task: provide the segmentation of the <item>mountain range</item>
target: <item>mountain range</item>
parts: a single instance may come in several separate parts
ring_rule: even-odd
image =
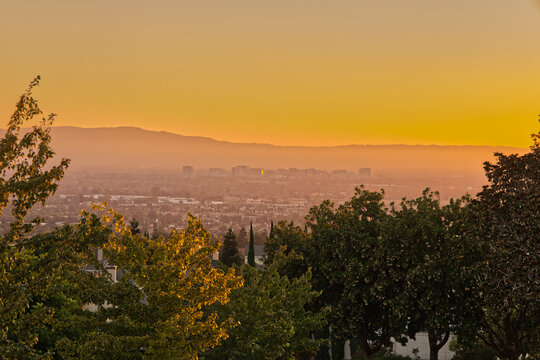
[[[447,173],[482,173],[482,162],[493,159],[493,152],[514,153],[524,153],[528,149],[502,146],[444,145],[376,145],[312,146],[283,146],[253,143],[237,143],[217,140],[205,137],[186,136],[167,132],[151,131],[133,127],[97,128],[85,128],[66,126],[59,126],[52,129],[52,146],[59,157],[71,158],[71,169],[119,170],[138,169],[159,169],[180,170],[183,165],[191,165],[200,170],[211,168],[223,168],[229,171],[232,166],[243,165],[267,169],[288,168],[315,168],[329,171],[340,169],[355,171],[360,168],[372,168],[374,173],[397,173],[404,172],[440,174]]]

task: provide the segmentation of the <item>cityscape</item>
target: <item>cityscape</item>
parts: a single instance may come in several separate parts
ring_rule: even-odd
[[[0,360],[540,360],[540,0],[339,0],[152,0],[34,1],[0,0]]]
[[[385,203],[398,202],[404,197],[414,197],[427,187],[438,189],[442,203],[466,193],[475,194],[482,188],[483,180],[481,176],[461,175],[441,176],[437,174],[406,174],[399,176],[372,173],[371,168],[359,168],[357,172],[342,170],[325,171],[318,169],[266,169],[237,166],[227,169],[219,168],[199,169],[191,165],[183,165],[179,171],[152,170],[107,172],[94,172],[68,171],[56,194],[52,196],[44,207],[36,207],[30,215],[44,218],[37,231],[51,231],[55,227],[78,222],[79,209],[91,209],[92,204],[106,203],[120,212],[128,219],[136,219],[143,232],[165,234],[173,229],[185,226],[187,212],[199,217],[212,234],[221,236],[230,228],[237,230],[246,229],[252,222],[256,235],[256,243],[262,244],[269,232],[271,221],[287,220],[302,226],[304,218],[309,209],[327,199],[339,204],[348,200],[356,187],[363,185],[368,189],[376,191],[385,189]],[[0,218],[0,227],[7,231],[8,214],[4,213]]]

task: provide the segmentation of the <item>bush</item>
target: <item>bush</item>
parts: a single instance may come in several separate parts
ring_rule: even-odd
[[[450,350],[455,352],[455,354],[452,358],[452,360],[496,360],[496,354],[494,350],[483,343],[478,341],[471,346],[465,346],[461,344],[454,339],[450,344]]]
[[[385,352],[386,351],[381,351],[368,358],[366,358],[362,356],[354,357],[353,360],[413,360],[411,357],[394,354]]]

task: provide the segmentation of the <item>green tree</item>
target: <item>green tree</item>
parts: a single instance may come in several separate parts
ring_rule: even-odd
[[[387,299],[393,299],[387,292],[392,291],[385,276],[387,264],[378,258],[381,250],[384,227],[388,216],[383,201],[383,193],[369,191],[360,186],[351,200],[336,208],[332,202],[326,200],[320,205],[312,208],[306,218],[308,226],[311,230],[310,242],[305,257],[313,272],[314,289],[322,291],[321,305],[330,305],[332,309],[329,319],[333,335],[342,340],[353,339],[358,342],[358,354],[368,357],[390,344],[391,337],[398,338],[406,331],[394,315],[394,305]]]
[[[185,359],[196,359],[199,352],[207,348],[211,348],[224,338],[232,323],[232,319],[223,319],[218,323],[216,313],[205,314],[205,308],[216,303],[223,304],[228,303],[230,292],[240,286],[242,282],[231,267],[226,273],[211,266],[211,255],[220,247],[220,243],[211,241],[211,236],[196,217],[188,215],[188,225],[183,231],[173,231],[168,239],[161,237],[153,240],[137,235],[132,235],[125,225],[122,216],[109,209],[101,218],[102,226],[113,230],[104,247],[104,254],[109,261],[122,269],[125,274],[116,284],[105,305],[99,306],[98,315],[100,319],[106,320],[96,332],[90,334],[84,347],[78,350],[83,358],[126,358],[128,353],[133,358],[158,359],[168,358]]]
[[[255,257],[254,242],[254,238],[252,222],[250,222],[249,244],[248,253],[248,265],[255,267]]]
[[[38,203],[44,204],[47,198],[56,191],[58,185],[69,163],[69,159],[62,159],[59,164],[48,168],[48,161],[55,155],[50,146],[51,138],[50,133],[52,124],[56,115],[52,114],[42,118],[38,125],[34,125],[28,132],[21,131],[23,124],[30,122],[37,116],[42,114],[37,102],[32,95],[33,88],[39,85],[40,77],[38,76],[30,84],[26,92],[22,95],[10,120],[4,137],[0,141],[0,209],[1,213],[10,203],[13,220],[10,225],[10,231],[4,235],[3,248],[10,244],[23,241],[22,236],[30,232],[41,220],[36,218],[26,224],[25,219],[32,207]]]
[[[219,258],[222,263],[228,267],[235,265],[241,266],[244,262],[244,259],[239,252],[237,247],[236,236],[233,230],[230,227],[227,232],[223,238],[223,244],[220,250]]]
[[[10,122],[5,137],[0,142],[0,168],[2,172],[0,191],[0,211],[10,203],[13,220],[9,231],[1,237],[0,245],[0,358],[7,359],[136,359],[166,358],[195,359],[200,350],[214,346],[224,337],[233,320],[223,318],[217,323],[217,314],[205,314],[204,309],[216,303],[225,304],[229,299],[229,292],[241,285],[242,279],[235,276],[233,268],[226,273],[211,266],[210,257],[221,245],[212,241],[210,235],[196,218],[189,216],[187,229],[174,233],[166,240],[160,237],[153,241],[129,231],[121,216],[112,210],[102,216],[83,212],[79,224],[61,228],[47,234],[27,236],[39,219],[26,223],[25,218],[34,204],[44,202],[54,191],[68,163],[66,159],[52,168],[47,162],[54,154],[50,148],[50,127],[54,114],[20,136],[21,125],[41,113],[30,92],[40,81],[36,78],[22,97]],[[125,274],[116,283],[108,270],[114,270],[118,265]],[[95,255],[96,248],[103,248],[109,263],[98,261]]]
[[[270,231],[268,237],[270,240],[273,236],[274,225],[273,220],[271,220],[271,224]]]
[[[399,310],[394,316],[406,319],[408,335],[412,337],[419,331],[427,331],[430,349],[430,360],[437,360],[439,351],[449,341],[451,333],[458,334],[462,338],[474,338],[477,322],[480,316],[478,290],[475,280],[474,264],[478,261],[479,255],[477,248],[464,234],[468,197],[456,200],[451,199],[449,204],[441,207],[437,194],[426,189],[419,198],[411,200],[403,199],[398,209],[392,208],[392,216],[385,232],[385,241],[380,258],[387,265],[389,272],[384,275],[390,281],[387,285],[395,292],[385,294],[386,301],[393,303]]]
[[[540,357],[540,144],[540,132],[533,135],[534,143],[530,152],[523,155],[504,155],[496,152],[496,163],[485,162],[484,167],[489,183],[472,203],[472,210],[469,226],[471,236],[481,244],[485,257],[479,266],[481,291],[483,296],[484,316],[479,334],[480,338],[497,352],[499,357],[514,360],[527,355]]]
[[[49,161],[55,154],[50,146],[51,139],[50,132],[55,113],[43,118],[28,131],[23,131],[21,127],[42,114],[37,102],[32,95],[32,90],[40,83],[39,75],[31,83],[16,105],[15,110],[8,123],[6,133],[0,141],[0,214],[9,206],[12,219],[9,231],[1,236],[0,241],[0,355],[4,358],[30,358],[36,354],[33,349],[39,338],[38,330],[31,324],[46,323],[52,317],[38,304],[33,304],[33,294],[41,289],[41,282],[47,280],[34,273],[37,257],[27,245],[28,235],[41,219],[33,219],[27,223],[26,218],[32,208],[39,203],[44,204],[47,198],[56,191],[58,181],[62,178],[69,163],[68,159],[62,159],[58,165],[50,166]]]
[[[244,359],[248,360],[271,359],[295,359],[302,355],[314,354],[324,341],[311,338],[312,331],[322,328],[325,323],[324,318],[325,312],[313,313],[305,307],[319,294],[311,289],[309,272],[296,279],[290,280],[286,277],[279,275],[276,266],[271,266],[262,271],[249,266],[244,266],[241,271],[244,278],[244,286],[232,293],[230,302],[221,308],[219,312],[225,318],[233,318],[237,325],[228,332],[229,336],[221,345],[204,354],[204,359]]]
[[[221,244],[212,242],[210,235],[196,218],[189,216],[186,230],[172,233],[169,239],[159,238],[154,240],[131,234],[120,215],[110,209],[102,215],[83,212],[80,222],[73,226],[66,226],[51,233],[36,236],[26,241],[26,248],[32,251],[32,257],[15,269],[26,270],[36,279],[30,290],[28,309],[10,324],[7,339],[13,343],[2,348],[2,358],[15,359],[40,359],[47,358],[70,359],[145,359],[164,358],[195,359],[199,351],[216,345],[232,324],[232,319],[222,318],[218,323],[217,314],[204,312],[211,304],[225,304],[229,299],[229,293],[241,285],[241,278],[234,275],[234,269],[225,272],[211,267],[210,256]],[[93,250],[102,246],[109,264],[98,261]],[[121,267],[124,276],[115,281],[109,270]],[[22,342],[30,335],[34,336],[31,343]]]
[[[132,235],[136,235],[141,233],[141,231],[139,227],[139,222],[135,219],[133,218],[130,222],[129,228]]]
[[[239,247],[244,248],[248,245],[248,234],[245,228],[246,227],[242,227],[238,230],[237,237],[237,242]]]
[[[294,226],[292,222],[288,223],[283,220],[277,223],[273,228],[272,232],[272,236],[267,239],[264,246],[266,256],[265,265],[268,266],[274,263],[275,256],[282,252],[288,256],[277,264],[280,274],[285,275],[290,279],[297,278],[308,271],[308,265],[304,256],[308,253],[309,238],[309,234],[302,228],[298,226]]]
[[[455,352],[455,354],[452,358],[452,360],[496,360],[496,352],[479,339],[475,337],[473,343],[465,346],[456,338],[452,339],[452,340],[449,344],[449,350]]]
[[[19,346],[29,334],[33,334],[34,341],[2,353],[2,358],[27,359],[60,358],[68,358],[73,349],[72,344],[83,342],[86,334],[98,328],[100,322],[95,313],[84,311],[85,305],[92,303],[104,303],[104,295],[110,291],[112,283],[109,276],[95,276],[95,274],[108,274],[107,269],[97,259],[92,249],[103,244],[107,239],[107,235],[85,220],[76,225],[59,228],[50,233],[36,235],[25,241],[25,249],[32,254],[14,268],[15,272],[25,271],[32,276],[31,280],[24,278],[24,286],[28,286],[28,308],[9,325],[8,339]],[[92,271],[81,271],[82,267],[87,270],[92,269]]]

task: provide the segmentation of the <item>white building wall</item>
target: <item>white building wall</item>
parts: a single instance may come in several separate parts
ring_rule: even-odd
[[[399,343],[394,343],[393,348],[393,352],[399,355],[408,356],[414,359],[413,351],[416,347],[419,351],[418,356],[423,360],[429,360],[429,342],[427,333],[418,333],[416,336],[416,340],[409,339],[409,340],[404,347]],[[447,343],[443,346],[439,352],[439,360],[451,360],[454,355],[454,352],[450,351],[448,347],[451,340],[452,340],[452,335]]]

